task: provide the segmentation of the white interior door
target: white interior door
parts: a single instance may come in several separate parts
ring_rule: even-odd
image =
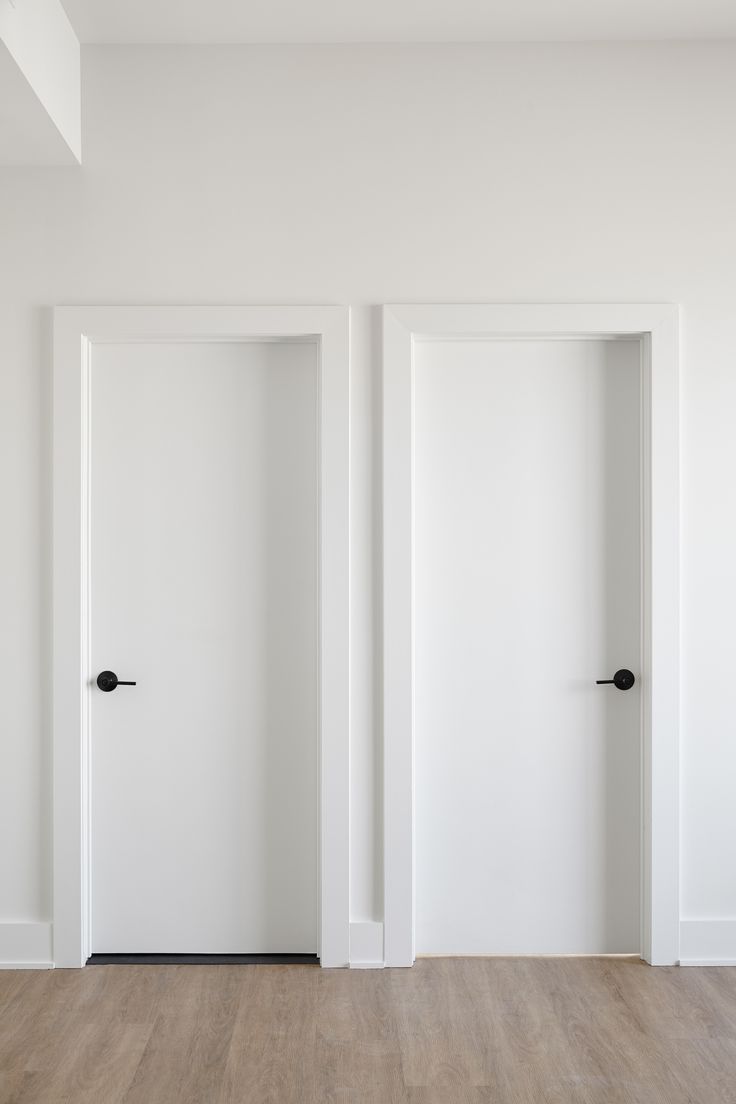
[[[417,341],[415,352],[415,541],[416,953],[622,953],[639,951],[640,831],[640,356],[638,340]],[[634,672],[638,681],[628,692],[595,684],[623,667]]]
[[[137,684],[91,694],[91,942],[93,952],[218,953],[318,952],[319,718],[318,679],[318,346],[312,342],[95,344],[91,375],[91,639],[93,672],[110,671]]]

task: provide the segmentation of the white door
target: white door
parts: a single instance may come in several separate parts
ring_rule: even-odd
[[[415,486],[416,953],[638,953],[640,870],[640,353],[634,340],[418,341],[415,351]],[[629,691],[595,683],[625,667],[638,679]]]
[[[91,694],[91,946],[97,953],[315,953],[318,949],[318,346],[312,342],[96,344],[91,387],[91,659],[95,677],[105,670],[136,684]]]

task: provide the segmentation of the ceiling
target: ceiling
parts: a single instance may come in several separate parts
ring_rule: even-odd
[[[0,167],[12,166],[75,165],[78,161],[60,130],[52,120],[46,108],[16,61],[4,44],[0,41]]]
[[[736,38],[736,2],[732,0],[62,0],[79,39],[86,43],[160,43],[195,44],[273,42],[287,43],[338,42],[598,41]]]

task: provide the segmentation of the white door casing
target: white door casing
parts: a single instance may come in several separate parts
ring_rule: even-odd
[[[347,966],[349,955],[348,846],[348,676],[348,510],[349,436],[348,405],[349,313],[346,307],[64,307],[56,309],[54,327],[54,870],[54,965],[82,967],[90,952],[90,685],[95,673],[90,666],[90,375],[93,371],[95,345],[103,343],[239,342],[302,338],[314,339],[319,345],[319,665],[320,825],[319,950],[323,966]]]
[[[414,341],[631,337],[639,339],[642,354],[641,439],[642,467],[642,612],[641,723],[642,739],[641,956],[654,965],[678,961],[678,926],[679,523],[678,310],[672,305],[395,305],[384,307],[383,417],[384,541],[383,580],[384,606],[384,847],[385,965],[410,966],[415,956],[414,780]]]

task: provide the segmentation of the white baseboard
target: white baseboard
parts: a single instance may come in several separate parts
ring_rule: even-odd
[[[383,934],[383,923],[374,921],[350,922],[350,968],[367,969],[379,969],[384,967]]]
[[[736,919],[722,920],[690,920],[680,921],[680,966],[736,966]]]
[[[730,920],[685,920],[680,923],[680,966],[736,965],[736,919]],[[52,925],[48,922],[0,922],[0,969],[53,969],[52,944]],[[384,967],[383,950],[383,923],[375,921],[350,923],[350,968],[376,969]]]
[[[52,925],[47,922],[0,922],[0,969],[53,969],[52,948]]]

